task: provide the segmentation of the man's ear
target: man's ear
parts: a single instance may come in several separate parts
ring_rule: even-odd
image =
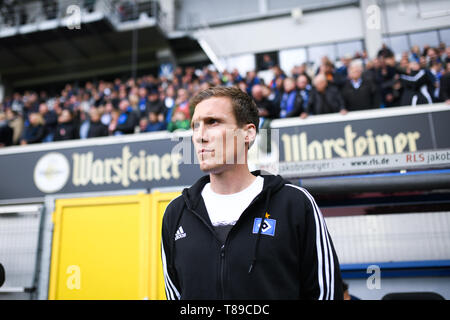
[[[246,145],[248,142],[248,150],[251,147],[256,139],[256,134],[257,136],[256,129],[256,128],[254,124],[250,123],[251,124],[246,124],[244,128],[246,132],[245,139]]]

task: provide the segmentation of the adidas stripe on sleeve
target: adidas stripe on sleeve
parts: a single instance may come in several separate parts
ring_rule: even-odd
[[[176,287],[173,282],[168,271],[167,264],[166,253],[165,253],[163,241],[161,241],[161,256],[162,260],[164,277],[165,285],[166,296],[168,300],[180,300],[181,295]]]
[[[286,184],[286,185],[297,189],[303,192],[310,202],[313,210],[315,229],[315,238],[317,262],[317,280],[319,288],[319,293],[318,300],[331,300],[335,299],[334,295],[335,291],[335,269],[333,248],[323,216],[314,199],[310,193],[306,189],[290,184]]]

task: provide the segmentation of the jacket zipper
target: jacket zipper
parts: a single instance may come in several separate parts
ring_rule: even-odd
[[[225,245],[222,245],[220,253],[220,281],[222,300],[225,299],[225,295],[224,280],[224,276],[225,252]]]
[[[211,232],[219,243],[221,243],[219,269],[220,269],[219,276],[219,282],[220,288],[219,293],[222,297],[223,300],[225,295],[224,284],[224,267],[225,249],[225,245],[220,242],[220,241],[217,237],[215,232],[209,224],[194,210],[189,207],[186,207],[199,219],[200,219]]]
[[[225,260],[225,245],[228,241],[229,235],[236,225],[231,228],[231,229],[228,234],[224,244],[221,245],[220,254],[220,272],[219,276],[220,290],[222,300],[226,299],[225,298],[224,278]],[[187,209],[191,211],[195,216],[200,219],[213,234],[219,242],[220,242],[211,226],[194,210],[188,206],[187,205]],[[258,194],[249,205],[246,210],[244,210],[236,224],[238,224],[240,220],[243,220],[241,218],[246,212],[248,208],[252,206],[254,202],[255,202],[260,198],[260,194]]]

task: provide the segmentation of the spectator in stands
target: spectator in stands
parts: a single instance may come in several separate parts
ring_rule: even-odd
[[[28,92],[24,94],[23,101],[24,102],[23,106],[24,106],[23,111],[23,115],[26,119],[30,113],[34,113],[39,111],[39,103],[37,94],[33,92]]]
[[[440,92],[439,90],[440,101],[443,101],[450,105],[450,60],[447,60],[446,67],[445,71],[441,78],[440,83]]]
[[[241,91],[246,92],[247,92],[247,85],[245,81],[243,80],[242,80],[235,86],[238,87]]]
[[[378,51],[377,56],[379,58],[386,58],[393,57],[394,55],[393,51],[385,44],[387,43],[383,43],[382,46],[382,48]]]
[[[55,133],[54,141],[61,141],[68,140],[79,139],[79,128],[74,122],[73,116],[73,112],[69,109],[63,109],[61,114],[58,118],[58,122]]]
[[[269,54],[263,54],[261,66],[260,70],[268,70],[275,66],[275,64]]]
[[[306,118],[307,116],[307,109],[309,97],[311,93],[312,88],[310,84],[309,79],[306,74],[300,74],[296,80],[297,98],[298,103],[301,107],[300,116],[302,118]]]
[[[381,56],[376,60],[375,73],[374,71],[375,77],[375,81],[379,88],[380,93],[381,97],[381,101],[384,106],[390,106],[392,101],[392,88],[393,84],[396,79],[397,71],[395,67],[392,63],[392,59],[388,58],[387,59]]]
[[[139,119],[139,132],[146,132],[147,127],[148,123],[149,123],[148,118],[143,118]]]
[[[191,116],[191,112],[189,102],[189,98],[188,91],[183,88],[179,88],[177,92],[177,98],[175,102],[175,109],[173,112],[174,116],[176,112],[180,112],[184,113],[185,117],[184,118],[188,120],[190,120]],[[173,120],[173,115],[171,120],[172,122]]]
[[[443,63],[446,64],[450,62],[450,46],[448,46],[447,48],[446,46],[445,53],[442,58]]]
[[[126,134],[130,134],[135,132],[135,129],[138,124],[138,117],[130,105],[128,99],[122,99],[119,104],[120,114],[117,120],[117,124],[114,133],[115,135]]]
[[[396,75],[396,76],[392,83],[394,83],[389,87],[389,91],[386,95],[385,99],[385,103],[380,106],[385,107],[396,107],[401,105],[401,98],[403,94],[403,87],[398,75]]]
[[[131,105],[132,110],[134,110],[137,116],[137,117],[139,121],[140,115],[140,111],[138,106],[139,100],[139,98],[137,94],[136,88],[133,86],[131,89],[129,94],[128,95],[128,99],[130,107]]]
[[[426,56],[427,63],[427,67],[431,67],[433,63],[437,62],[441,62],[439,50],[435,48],[430,47],[427,51]]]
[[[255,102],[258,109],[258,114],[260,118],[259,123],[259,129],[267,130],[266,131],[265,137],[261,135],[261,139],[259,143],[260,150],[264,152],[271,153],[271,143],[270,145],[271,137],[270,124],[272,119],[279,117],[280,111],[280,107],[268,99],[270,93],[270,89],[264,85],[257,84],[253,86],[252,91],[252,96]],[[262,140],[265,138],[267,140]]]
[[[301,111],[302,106],[301,102],[297,98],[297,94],[295,80],[289,77],[284,80],[283,84],[284,88],[284,92],[281,98],[280,107],[280,113],[279,117],[282,118],[291,117],[295,117],[300,115],[302,110]]]
[[[260,117],[267,119],[273,118],[273,114],[281,113],[283,117],[312,115],[365,108],[388,107],[442,101],[450,103],[449,94],[449,74],[447,62],[450,56],[450,48],[441,43],[439,48],[423,47],[423,53],[417,45],[408,52],[404,52],[398,60],[391,49],[385,46],[379,51],[379,57],[369,61],[363,52],[342,57],[342,67],[336,70],[332,61],[324,56],[316,75],[322,75],[314,80],[314,88],[311,86],[305,64],[296,66],[291,70],[295,85],[296,97],[292,89],[292,79],[285,81],[286,76],[281,68],[275,64],[271,69],[275,75],[269,85],[265,86],[253,71],[248,72],[246,78],[241,77],[238,70],[219,72],[212,67],[205,66],[201,70],[191,67],[177,68],[171,76],[156,78],[150,74],[136,79],[131,78],[122,80],[118,78],[110,82],[101,80],[96,83],[87,81],[84,87],[69,83],[54,97],[43,92],[39,95],[33,91],[16,92],[13,96],[6,96],[0,106],[0,111],[5,112],[10,126],[13,130],[13,144],[21,143],[21,137],[25,136],[24,123],[29,128],[29,115],[40,110],[43,103],[58,116],[62,114],[64,109],[71,109],[74,113],[72,123],[80,129],[79,136],[87,137],[91,121],[85,116],[92,105],[98,108],[102,123],[108,127],[108,134],[134,133],[140,118],[145,119],[140,125],[141,131],[154,130],[160,130],[172,122],[170,129],[184,128],[185,121],[190,122],[191,114],[188,98],[206,87],[218,85],[237,86],[242,90],[251,93],[260,109]],[[363,61],[362,68],[356,68],[353,77],[348,61]],[[42,111],[46,129],[51,126],[52,122],[49,111]],[[374,90],[368,90],[370,82],[375,85],[380,103],[374,102]],[[129,102],[126,110],[119,109],[119,105],[124,99]],[[156,111],[157,119],[149,115],[152,110]],[[151,96],[155,97],[154,102],[149,101]],[[52,140],[48,134],[45,141]],[[176,114],[181,111],[185,116]],[[350,77],[346,80],[345,73]]]
[[[423,69],[421,69],[419,63],[413,61],[412,63],[411,61],[405,74],[400,75],[400,81],[402,82],[403,92],[401,100],[401,105],[431,104],[433,100],[428,88],[434,86],[434,85],[427,72]]]
[[[180,111],[175,111],[175,112],[172,118],[172,121],[168,124],[167,129],[170,133],[176,130],[186,130],[190,129],[190,122],[187,118],[186,120],[186,115],[184,112]]]
[[[175,90],[173,86],[174,85],[169,84],[166,89],[165,92],[165,96],[163,101],[164,105],[167,109],[170,109],[175,106],[175,98],[176,100],[175,94]]]
[[[19,113],[15,111],[14,112],[12,108],[7,108],[5,113],[9,126],[13,129],[13,133],[12,144],[15,145],[19,144],[23,133],[24,126],[24,122],[23,118],[19,115]]]
[[[38,143],[41,143],[45,135],[44,121],[41,115],[37,112],[31,112],[28,117],[28,122],[24,130],[23,135],[20,142],[22,145]]]
[[[101,115],[98,109],[92,106],[89,112],[89,129],[87,134],[87,138],[98,137],[107,136],[109,135],[108,128],[108,127],[101,122],[100,117]]]
[[[258,84],[260,84],[261,80],[257,77],[256,72],[252,70],[247,72],[245,82],[246,82],[247,92],[250,96],[251,94],[251,92],[253,85]]]
[[[427,70],[428,76],[430,77],[431,83],[434,85],[429,85],[428,90],[432,96],[433,103],[434,102],[439,102],[440,100],[439,94],[440,88],[440,81],[444,71],[442,68],[442,63],[439,61],[435,61],[431,63],[431,67]]]
[[[150,90],[148,97],[147,110],[147,114],[146,118],[148,118],[148,113],[153,112],[157,114],[160,120],[163,119],[166,112],[164,104],[160,99],[159,96],[159,92],[157,88],[155,88]]]
[[[24,107],[23,98],[20,93],[15,92],[13,96],[13,99],[10,104],[12,111],[22,114],[23,112]]]
[[[108,101],[105,105],[104,107],[100,107],[99,110],[101,114],[101,121],[104,125],[108,127],[110,125],[112,117],[112,112],[114,109],[114,107],[111,101]]]
[[[90,125],[90,120],[88,114],[88,112],[81,112],[79,122],[75,123],[79,128],[79,137],[80,139],[84,139],[88,138],[88,133]]]
[[[344,79],[348,77],[348,70],[349,66],[352,61],[352,56],[347,54],[342,57],[341,60],[342,65],[338,68],[336,69],[336,73],[340,75],[340,77]]]
[[[138,92],[139,98],[138,105],[139,115],[140,119],[147,117],[148,111],[147,107],[148,101],[148,97],[147,99],[148,93],[147,88],[145,87],[140,87]]]
[[[410,50],[409,61],[414,61],[419,63],[420,61],[420,47],[418,45],[414,45]]]
[[[45,136],[43,140],[43,142],[49,142],[53,141],[54,135],[55,135],[58,118],[56,114],[53,110],[49,110],[47,103],[41,103],[39,107],[39,112],[43,118],[45,123],[44,125],[45,131]]]
[[[309,114],[316,115],[320,114],[333,113],[340,112],[345,113],[344,108],[344,102],[341,95],[336,86],[329,85],[325,75],[323,74],[318,74],[313,81],[313,88],[310,95],[307,109]]]
[[[351,111],[380,108],[379,98],[377,88],[370,78],[363,78],[363,66],[360,60],[355,60],[349,65],[348,74],[348,78],[341,91],[344,102],[345,108],[347,111]]]
[[[239,82],[243,80],[242,76],[240,74],[238,69],[236,68],[234,68],[231,73],[231,74],[233,78],[233,84],[235,84],[235,85],[239,83]]]
[[[334,64],[331,62],[327,56],[326,56],[321,60],[323,61],[318,70],[318,74],[322,74],[326,77],[328,85],[334,85],[338,87],[339,88],[341,88],[345,82],[346,78],[344,74],[338,73],[336,72]]]
[[[284,80],[287,77],[283,70],[277,65],[276,65],[271,69],[273,73],[273,78],[270,83],[270,87],[274,88],[276,85],[277,78],[278,79]],[[295,75],[291,76],[294,77],[294,76]]]
[[[349,289],[349,285],[347,283],[343,281],[343,288],[344,296],[344,300],[360,300],[359,298],[355,296],[350,294]]]
[[[258,108],[259,116],[264,119],[272,119],[278,117],[280,112],[279,106],[275,105],[264,96],[263,85],[258,84],[253,86],[252,91],[252,96]],[[260,121],[260,125],[262,126],[264,121]]]
[[[5,113],[4,112],[0,112],[0,147],[11,146],[13,141],[13,130],[8,124]]]
[[[311,79],[307,72],[307,64],[305,63],[300,64],[302,65],[295,65],[291,72],[293,78],[297,79],[300,75],[303,75],[307,77],[308,83],[311,83]]]
[[[160,116],[158,113],[154,112],[150,112],[149,114],[148,121],[147,125],[144,131],[146,132],[150,132],[161,131],[166,129],[166,124],[163,119],[162,122]]]
[[[116,128],[118,124],[118,121],[120,114],[119,110],[113,108],[111,112],[111,118],[110,122],[108,126],[109,135],[120,135],[122,134],[119,132],[116,134]]]

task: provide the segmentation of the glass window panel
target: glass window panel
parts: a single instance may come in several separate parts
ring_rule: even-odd
[[[251,71],[256,69],[256,65],[255,56],[254,54],[244,54],[242,55],[238,55],[229,57],[225,59],[225,63],[226,67],[227,70],[231,71],[235,68],[238,70],[241,75],[245,75],[247,71]]]
[[[338,57],[336,58],[341,58],[344,56],[349,55],[353,56],[356,52],[362,52],[363,48],[362,41],[351,41],[353,42],[348,42],[338,43],[337,46],[337,51]]]
[[[387,43],[388,47],[393,51],[396,56],[400,55],[404,52],[410,50],[408,40],[406,35],[400,35],[398,36],[393,36],[389,37],[389,41]]]
[[[329,45],[316,46],[310,47],[308,48],[309,58],[309,62],[310,62],[316,65],[320,65],[321,59],[325,56],[326,56],[333,62],[334,62],[336,58],[335,53],[335,47],[334,43]]]
[[[411,45],[418,45],[422,48],[426,45],[428,45],[434,47],[438,46],[439,43],[437,31],[429,31],[427,32],[423,32],[410,34],[410,37]]]
[[[296,49],[281,50],[279,53],[280,64],[280,68],[286,73],[290,75],[291,73],[292,68],[297,65],[301,65],[302,63],[307,62],[306,48],[294,48]]]
[[[445,46],[450,46],[450,28],[448,29],[443,29],[439,31],[440,33],[440,35],[441,41],[445,43],[447,45]]]

